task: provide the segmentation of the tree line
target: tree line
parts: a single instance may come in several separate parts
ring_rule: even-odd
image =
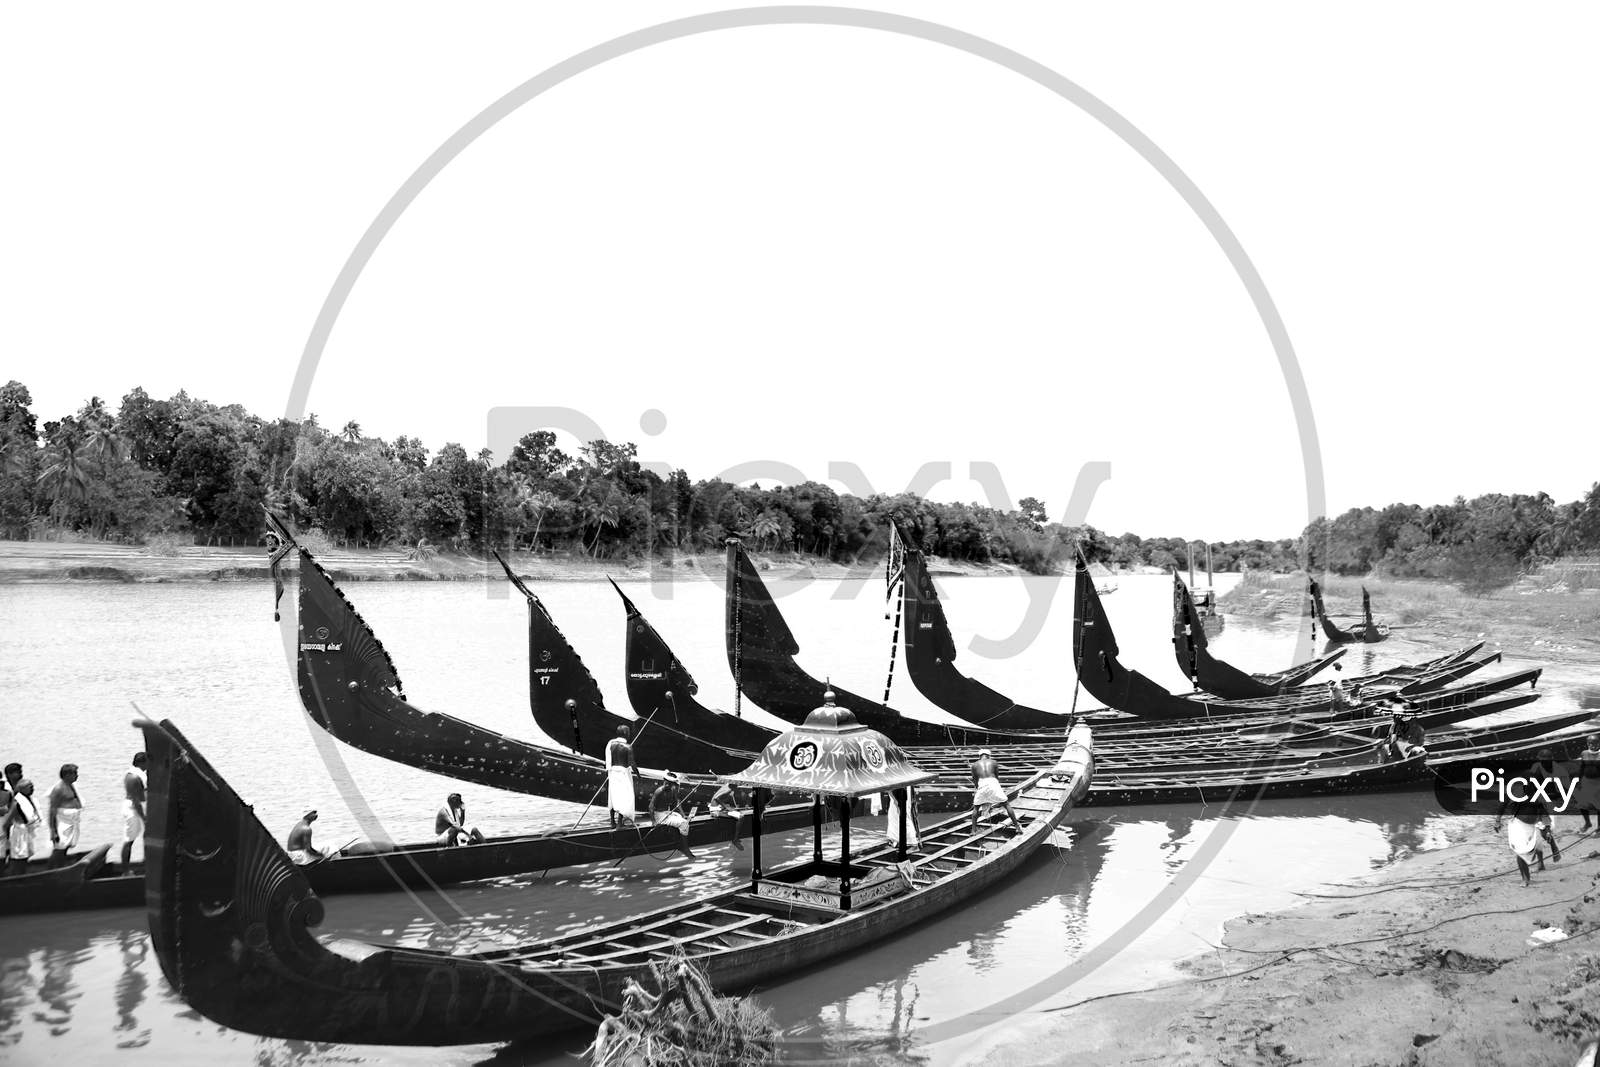
[[[266,506],[341,546],[481,552],[491,547],[614,558],[718,550],[729,535],[743,536],[759,549],[804,553],[842,562],[878,558],[887,548],[892,518],[928,553],[974,563],[1010,563],[1041,574],[1081,551],[1089,560],[1124,566],[1184,567],[1191,542],[1183,537],[1145,538],[1050,522],[1043,501],[1028,496],[1013,511],[972,503],[935,503],[907,493],[857,497],[816,482],[764,488],[691,477],[682,469],[663,476],[641,465],[635,444],[596,440],[568,456],[550,430],[526,434],[500,464],[486,448],[473,454],[452,441],[433,453],[416,437],[369,438],[354,421],[333,432],[316,420],[269,419],[179,393],[162,401],[135,387],[114,410],[94,396],[75,413],[40,423],[25,385],[13,380],[0,389],[0,535],[16,540],[72,534],[137,545],[159,537],[212,545],[257,543]],[[1408,560],[1427,574],[1430,545],[1448,555],[1457,541],[1493,527],[1523,560],[1528,553],[1593,542],[1600,522],[1600,498],[1592,492],[1588,501],[1540,510],[1519,496],[1506,524],[1477,514],[1479,501],[1443,509],[1366,509],[1310,526],[1299,538],[1212,543],[1216,569],[1291,571],[1310,561],[1347,574]]]

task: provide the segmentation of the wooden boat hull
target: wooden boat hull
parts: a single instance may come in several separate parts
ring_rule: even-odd
[[[1042,844],[1086,790],[1094,770],[1086,732],[1069,745],[1053,772],[1038,774],[1014,797],[1027,824],[1023,834],[988,848],[986,842],[1001,831],[982,830],[969,848],[960,842],[910,869],[915,885],[899,896],[839,914],[737,890],[536,945],[468,956],[315,938],[310,929],[323,917],[323,904],[238,797],[171,724],[146,723],[151,785],[147,878],[151,937],[167,981],[196,1011],[224,1025],[270,1037],[342,1043],[440,1045],[502,1041],[595,1024],[599,1012],[616,1009],[625,982],[642,976],[653,962],[672,959],[683,939],[650,932],[690,924],[704,928],[693,937],[693,957],[725,992],[748,988],[884,937],[930,917],[1007,876]],[[725,914],[740,916],[725,928],[691,918]],[[945,854],[958,870],[946,873],[936,861]],[[932,830],[944,835],[963,818]]]
[[[95,907],[93,882],[106,864],[110,845],[103,845],[69,858],[71,862],[55,868],[48,867],[48,857],[31,861],[23,874],[0,877],[0,915],[56,910],[61,907]]]

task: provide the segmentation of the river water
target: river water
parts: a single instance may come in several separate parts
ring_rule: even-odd
[[[1220,805],[1079,809],[1051,847],[988,896],[893,940],[760,991],[791,1036],[786,1062],[958,1063],[978,1058],[1001,1030],[1048,1017],[1050,1007],[1171,978],[1173,960],[1207,948],[1230,916],[1291,906],[1300,892],[1445,842],[1462,821],[1436,811],[1428,792],[1384,796],[1263,802],[1239,810]],[[79,763],[86,844],[118,839],[120,778],[139,742],[130,724],[138,713],[175,721],[280,838],[305,808],[318,807],[317,841],[329,848],[363,835],[369,817],[397,842],[424,839],[450,782],[331,743],[302,713],[265,583],[15,585],[0,587],[0,762],[20,760],[44,797],[61,762]],[[234,1034],[192,1013],[166,986],[137,911],[104,911],[0,919],[0,1061],[147,1063],[570,1063],[588,1035],[531,1046],[408,1049],[311,1045]],[[747,877],[748,858],[711,847],[696,859],[648,857],[455,888],[444,895],[332,896],[321,931],[460,951],[515,942],[641,912]],[[412,702],[532,740],[543,740],[527,711],[525,605],[498,583],[352,583],[345,590],[391,652]],[[962,668],[1023,703],[1064,710],[1073,704],[1070,579],[941,578]],[[773,582],[811,671],[864,694],[880,694],[889,661],[889,629],[881,580]],[[690,576],[668,584],[634,583],[626,589],[699,680],[702,703],[731,708],[734,699],[722,647],[721,585]],[[624,636],[621,604],[606,583],[561,581],[536,589],[595,675],[612,710],[628,712],[620,671]],[[1171,655],[1167,578],[1129,577],[1107,601],[1125,662],[1177,691],[1186,687]],[[1215,653],[1248,670],[1277,670],[1294,660],[1305,622],[1230,618]],[[468,817],[490,835],[573,824],[578,806],[467,787]],[[1437,654],[1397,636],[1346,656],[1348,674]],[[1541,713],[1594,701],[1575,678],[1547,677]],[[898,675],[891,702],[912,715],[942,718]],[[973,639],[1017,646],[1015,654],[988,659],[969,649]],[[1030,613],[1048,604],[1038,634],[1011,634]],[[782,846],[796,855],[808,844],[800,832]]]

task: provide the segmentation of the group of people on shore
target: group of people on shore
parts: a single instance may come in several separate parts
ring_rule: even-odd
[[[78,789],[79,767],[69,762],[59,768],[59,780],[47,796],[42,813],[33,782],[25,777],[22,765],[13,761],[4,766],[4,781],[0,788],[0,872],[6,876],[27,874],[29,864],[44,855],[41,838],[47,831],[50,846],[47,868],[63,866],[80,841],[83,805]],[[131,864],[133,845],[143,837],[147,801],[146,756],[142,751],[135,754],[122,780],[124,829],[120,858],[124,866]]]

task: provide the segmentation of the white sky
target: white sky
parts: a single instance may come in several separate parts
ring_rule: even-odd
[[[822,481],[832,460],[858,463],[876,490],[898,491],[922,462],[948,460],[957,474],[935,498],[983,499],[967,464],[996,463],[1014,499],[1035,494],[1060,514],[1082,462],[1113,463],[1088,519],[1106,530],[1225,538],[1294,535],[1307,518],[1301,454],[1282,374],[1243,287],[1195,215],[1134,151],[1069,104],[1009,71],[936,44],[856,28],[776,27],[726,31],[652,47],[588,72],[531,102],[471,146],[420,196],[377,252],[334,330],[308,404],[325,425],[481,447],[493,405],[574,407],[651,458],[705,477],[754,460],[781,460]],[[1600,476],[1594,432],[1600,232],[1595,8],[1574,3],[1514,12],[1487,5],[883,5],[992,39],[1056,69],[1117,109],[1171,156],[1220,210],[1265,279],[1298,350],[1322,438],[1329,509],[1541,488],[1566,502]],[[23,379],[44,418],[140,385],[279,414],[322,300],[367,224],[423,159],[480,109],[549,65],[628,30],[717,7],[663,3],[491,5],[9,6],[0,21],[1,378]],[[649,408],[666,413],[666,431],[646,437],[638,419]]]

